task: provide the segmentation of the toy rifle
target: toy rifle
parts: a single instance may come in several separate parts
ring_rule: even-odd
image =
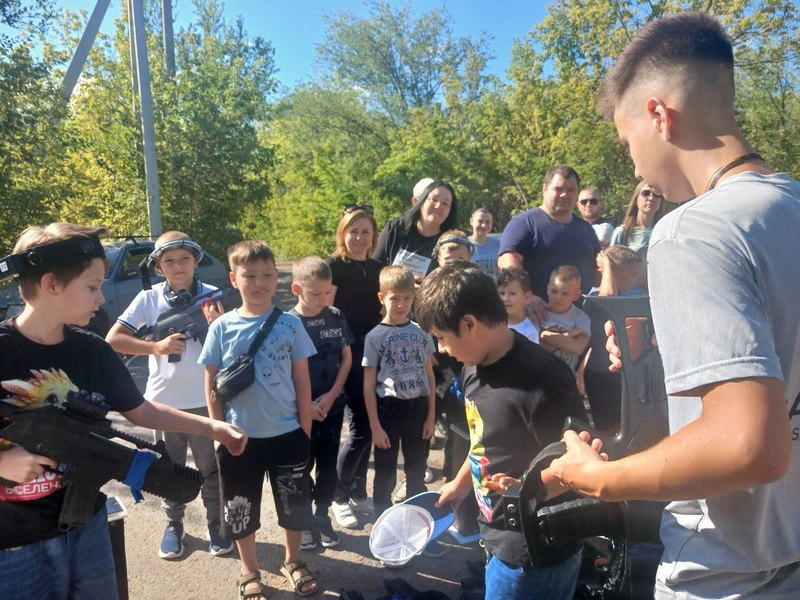
[[[93,517],[96,499],[102,485],[113,479],[130,485],[135,498],[140,499],[139,489],[176,502],[187,503],[197,497],[204,479],[200,471],[173,463],[170,459],[163,441],[153,444],[114,429],[106,416],[109,408],[101,395],[83,391],[68,393],[62,405],[52,403],[39,408],[25,410],[0,400],[0,438],[21,446],[30,452],[51,458],[59,463],[60,470],[52,471],[61,475],[68,484],[59,519],[59,527],[63,532],[75,525],[87,525]],[[113,437],[132,443],[133,447],[114,442]]]
[[[211,304],[221,303],[225,312],[241,306],[241,297],[239,291],[234,288],[227,288],[223,290],[216,290],[195,296],[187,292],[179,292],[177,298],[177,305],[159,316],[154,326],[140,328],[135,334],[138,338],[159,341],[178,332],[188,338],[198,339],[202,342],[205,338],[209,324],[203,312],[204,306]],[[168,362],[180,362],[181,354],[169,354]]]
[[[540,474],[552,461],[567,452],[564,443],[558,442],[547,447],[531,462],[520,487],[504,496],[507,527],[523,533],[533,565],[547,565],[581,540],[595,536],[609,537],[616,551],[604,589],[616,598],[636,598],[639,591],[632,591],[631,563],[627,547],[634,542],[659,543],[659,524],[665,503],[640,501],[608,502],[571,495],[546,503]],[[622,361],[621,423],[618,433],[609,437],[594,432],[590,426],[570,417],[566,420],[564,430],[589,431],[603,441],[603,450],[614,460],[650,447],[668,434],[667,400],[662,362],[657,349],[651,342],[653,330],[648,296],[628,297],[587,297],[588,303],[603,311],[613,323]]]

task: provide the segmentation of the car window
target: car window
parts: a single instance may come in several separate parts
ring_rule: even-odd
[[[124,250],[125,254],[115,280],[118,282],[139,279],[139,265],[144,258],[150,253],[151,249],[148,247],[131,247]],[[152,264],[148,268],[152,277],[154,274],[154,268]]]

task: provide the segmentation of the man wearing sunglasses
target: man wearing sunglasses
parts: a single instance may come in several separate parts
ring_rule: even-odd
[[[603,206],[602,198],[599,189],[595,187],[586,187],[579,193],[578,210],[582,219],[593,226],[605,223],[609,223],[616,226],[613,221],[602,216]]]

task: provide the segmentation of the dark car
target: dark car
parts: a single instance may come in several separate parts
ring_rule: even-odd
[[[110,327],[143,287],[138,265],[153,251],[154,241],[129,238],[124,240],[103,242],[106,255],[107,267],[102,289],[105,301],[87,328],[104,337]],[[206,253],[198,266],[197,278],[206,283],[220,288],[229,285],[228,268],[214,257]],[[0,320],[14,316],[22,312],[23,304],[17,284],[12,281],[0,287]],[[152,283],[163,281],[163,277],[155,273],[154,266],[150,265],[149,272]]]

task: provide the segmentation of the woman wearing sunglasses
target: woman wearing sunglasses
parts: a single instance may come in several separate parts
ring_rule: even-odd
[[[612,235],[610,245],[624,245],[638,253],[642,257],[644,266],[637,284],[646,289],[646,256],[651,234],[655,225],[665,213],[665,209],[662,195],[656,193],[650,185],[643,181],[638,184],[628,205],[622,225],[616,228]]]
[[[355,528],[360,525],[354,512],[370,512],[366,486],[366,478],[371,448],[371,432],[363,395],[363,369],[361,365],[366,334],[381,321],[381,305],[378,299],[380,269],[384,265],[369,257],[374,250],[377,228],[372,205],[346,205],[336,231],[336,249],[327,260],[332,272],[333,295],[332,304],[342,312],[355,338],[351,347],[353,363],[344,387],[348,400],[345,410],[348,433],[340,448],[337,466],[338,479],[332,510],[340,527]]]
[[[432,255],[439,237],[442,232],[455,228],[457,217],[457,200],[453,188],[443,180],[434,180],[420,193],[416,203],[398,218],[388,222],[381,233],[372,257],[385,265],[400,265],[409,268],[419,282],[438,265]]]

